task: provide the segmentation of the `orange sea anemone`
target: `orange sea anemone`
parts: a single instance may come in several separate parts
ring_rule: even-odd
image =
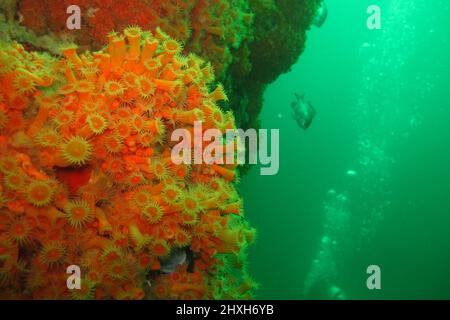
[[[39,255],[40,259],[44,265],[46,265],[51,268],[52,267],[56,266],[61,265],[63,264],[67,254],[66,249],[63,244],[59,243],[47,243],[49,244],[44,244],[44,245]]]
[[[67,202],[67,203],[64,209],[65,212],[70,225],[74,227],[79,228],[83,226],[88,222],[92,221],[93,217],[92,210],[86,202],[82,200],[71,200]]]
[[[92,146],[85,138],[78,136],[74,136],[66,141],[62,146],[61,150],[63,158],[67,161],[69,165],[77,165],[77,166],[85,164],[91,159],[92,153]]]
[[[214,77],[211,65],[196,55],[181,55],[182,43],[170,37],[162,29],[152,33],[133,26],[126,29],[124,36],[114,33],[109,36],[109,44],[101,51],[81,53],[73,44],[62,49],[63,58],[56,58],[45,53],[29,52],[18,43],[0,43],[0,93],[0,260],[5,267],[0,275],[0,292],[13,296],[20,294],[27,298],[91,299],[196,298],[240,298],[253,293],[249,284],[242,284],[246,270],[229,269],[231,256],[241,253],[254,238],[254,231],[246,223],[240,199],[235,189],[236,167],[206,164],[176,164],[170,155],[174,144],[170,137],[177,128],[193,132],[194,121],[206,121],[204,128],[235,128],[234,118],[219,107],[215,101],[227,99],[223,88],[212,83]],[[195,259],[189,266],[184,263],[177,268],[175,276],[161,274],[152,279],[153,287],[148,289],[147,278],[149,271],[159,271],[163,260],[180,250],[191,252]],[[83,273],[82,289],[75,293],[66,288],[66,267],[79,264]]]
[[[48,205],[52,202],[55,190],[54,191],[54,186],[52,186],[50,182],[46,181],[40,181],[36,180],[36,181],[31,182],[28,186],[26,190],[26,196],[29,203],[35,206],[39,207],[43,207]]]

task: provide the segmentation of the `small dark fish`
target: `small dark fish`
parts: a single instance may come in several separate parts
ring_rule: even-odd
[[[174,249],[167,258],[162,259],[160,262],[161,268],[160,266],[160,271],[164,273],[171,273],[175,271],[178,267],[186,262],[186,258],[187,256],[186,251],[183,247],[178,249]]]
[[[290,104],[293,111],[292,115],[294,119],[297,123],[303,130],[307,130],[311,124],[313,120],[316,115],[316,110],[309,101],[306,101],[304,93],[303,95],[295,94],[296,100]]]
[[[196,257],[195,253],[188,247],[183,248],[179,248],[172,250],[169,256],[165,258],[160,260],[160,268],[159,273],[171,273],[175,271],[180,265],[186,264],[188,273],[194,272],[194,264]]]
[[[318,28],[320,28],[325,22],[327,18],[328,14],[328,10],[324,0],[323,0],[317,10],[316,14],[313,19],[312,24]]]

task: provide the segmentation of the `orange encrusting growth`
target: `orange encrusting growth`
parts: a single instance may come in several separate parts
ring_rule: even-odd
[[[195,55],[179,56],[179,45],[158,28],[154,35],[131,26],[125,30],[125,35],[110,34],[109,45],[102,51],[78,55],[76,47],[64,48],[62,60],[40,53],[28,52],[18,43],[0,45],[0,297],[79,299],[92,298],[117,299],[168,298],[184,299],[213,298],[250,298],[255,285],[242,287],[248,276],[245,268],[235,268],[231,262],[241,256],[247,245],[252,242],[254,232],[243,218],[242,203],[233,186],[237,168],[206,164],[176,165],[171,162],[171,133],[178,128],[193,130],[194,121],[203,120],[210,114],[215,114],[215,120],[227,119],[224,128],[234,128],[233,115],[223,113],[213,101],[227,98],[221,87],[211,93],[211,77],[204,76],[205,61]],[[148,271],[161,268],[161,259],[167,258],[175,248],[190,247],[195,257],[193,274],[186,271],[186,264],[179,266],[175,272],[151,278],[152,286],[147,285]],[[86,283],[82,291],[74,293],[66,288],[66,267],[73,264],[80,266]],[[196,74],[195,81],[184,81],[192,74]],[[25,91],[19,86],[31,84]]]
[[[75,4],[80,7],[82,15],[82,28],[75,34],[69,34],[78,42],[91,48],[99,48],[109,36],[111,30],[121,31],[131,25],[140,27],[155,32],[158,26],[172,37],[184,42],[187,50],[208,58],[212,63],[218,76],[222,79],[234,59],[233,53],[238,52],[245,40],[251,36],[253,16],[250,12],[250,4],[245,0],[132,0],[125,1],[83,0],[72,1],[68,0],[43,0],[39,2],[32,0],[22,0],[18,5],[18,10],[23,19],[24,25],[40,35],[44,34],[63,35],[66,31],[66,10],[70,5]],[[147,58],[155,51],[155,43],[148,41],[141,49],[135,28],[131,27],[124,34],[129,44],[129,54],[130,60],[136,60],[141,51],[142,57]],[[73,48],[68,48],[66,53],[71,54],[71,61],[77,65],[81,62],[74,52]],[[117,41],[111,49],[123,52],[123,41]],[[171,41],[163,47],[168,50],[174,46],[175,41]]]

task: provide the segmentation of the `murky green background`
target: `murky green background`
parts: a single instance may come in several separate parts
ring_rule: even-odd
[[[250,250],[250,270],[261,286],[257,297],[263,299],[304,299],[305,281],[313,274],[327,273],[350,299],[450,299],[450,14],[448,1],[432,0],[326,0],[329,11],[328,19],[321,29],[314,28],[309,32],[306,50],[290,73],[281,76],[266,92],[262,120],[262,128],[280,128],[280,170],[277,176],[260,176],[257,166],[241,181],[241,192],[245,200],[246,214],[259,232],[257,242]],[[304,93],[317,109],[319,115],[307,131],[300,129],[290,115],[294,92]],[[369,31],[366,26],[366,9],[371,4],[380,5],[382,12],[382,30]],[[368,291],[366,268],[372,264],[380,265],[382,290]],[[333,245],[323,247],[331,238]],[[357,175],[346,174],[353,169]]]

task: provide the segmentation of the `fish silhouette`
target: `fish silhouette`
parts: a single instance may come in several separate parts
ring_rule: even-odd
[[[306,101],[304,94],[300,95],[297,93],[295,93],[296,100],[291,103],[291,107],[293,112],[292,115],[294,119],[297,123],[303,130],[307,130],[310,126],[313,120],[316,115],[316,110],[309,101]]]
[[[316,14],[313,19],[312,21],[312,25],[316,26],[318,28],[322,27],[326,20],[328,15],[328,9],[324,1],[322,1],[319,7],[316,12]]]

